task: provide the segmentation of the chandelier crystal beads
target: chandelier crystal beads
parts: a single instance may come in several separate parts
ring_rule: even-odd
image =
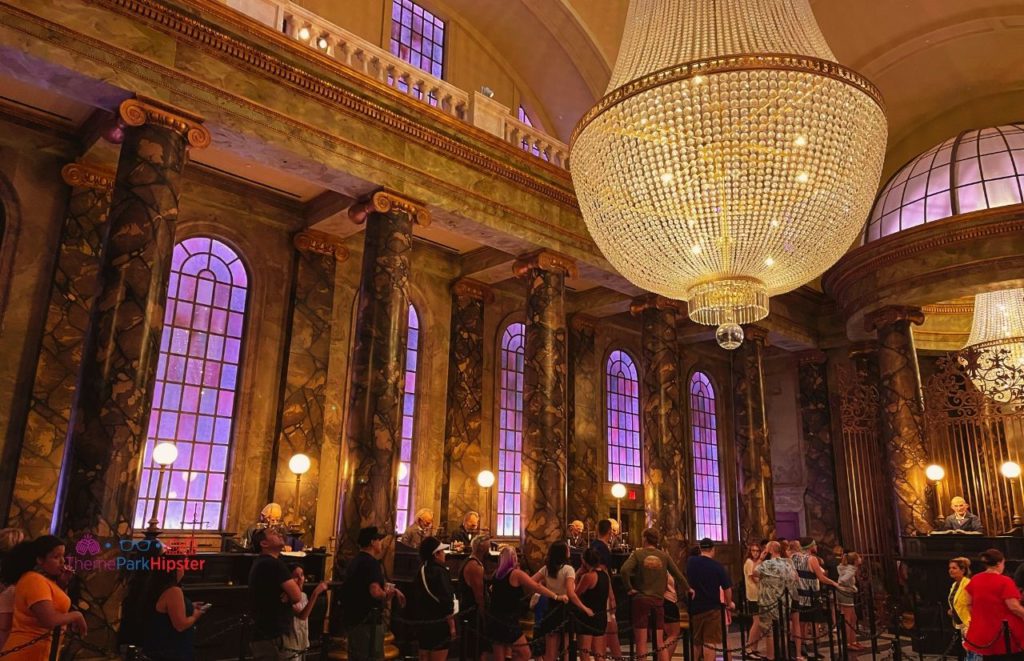
[[[967,344],[958,356],[958,360],[978,390],[998,403],[1004,403],[1024,401],[1024,289],[1009,289],[995,292],[976,294],[975,299],[974,314],[971,333]]]
[[[768,315],[768,297],[794,289],[818,276],[841,256],[856,238],[873,200],[884,156],[887,127],[879,93],[866,79],[836,62],[815,21],[807,0],[632,0],[623,40],[607,95],[582,118],[573,135],[571,170],[582,213],[592,236],[610,263],[635,285],[670,298],[687,300],[689,317],[698,323],[717,326],[751,323]]]

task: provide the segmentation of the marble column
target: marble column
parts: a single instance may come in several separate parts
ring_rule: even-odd
[[[804,496],[804,506],[809,536],[828,547],[838,544],[840,539],[840,526],[836,480],[836,468],[833,444],[827,374],[827,362],[825,353],[814,350],[798,354],[798,371],[799,399],[803,442],[805,473],[807,477],[807,486]]]
[[[928,463],[923,395],[911,324],[921,325],[925,320],[921,308],[898,306],[890,306],[874,312],[865,319],[866,329],[877,331],[879,387],[882,437],[887,449],[889,470],[900,534],[908,536],[931,531],[933,518],[931,488],[924,471]]]
[[[57,257],[57,262],[49,295],[48,308],[27,418],[23,444],[20,452],[8,525],[24,530],[32,537],[55,530],[54,514],[70,422],[92,308],[97,294],[102,246],[110,207],[114,178],[114,172],[83,163],[71,163],[62,168],[62,178],[72,188]]]
[[[524,409],[522,462],[523,550],[526,563],[533,570],[539,569],[551,543],[563,537],[567,524],[566,434],[567,430],[567,334],[564,300],[565,278],[577,275],[576,265],[571,259],[545,250],[522,256],[515,264],[515,274],[527,282],[524,371]]]
[[[768,331],[756,326],[744,327],[745,341],[731,354],[736,446],[739,465],[739,515],[741,544],[759,543],[762,539],[775,537],[775,517],[770,445],[765,406],[763,356]]]
[[[288,351],[284,369],[282,397],[277,428],[271,498],[282,505],[285,513],[285,521],[305,531],[305,541],[312,544],[319,488],[320,455],[324,444],[325,405],[333,310],[336,264],[348,258],[348,252],[335,237],[311,230],[305,230],[296,235],[294,242],[298,254],[295,267]],[[296,476],[289,468],[289,458],[298,453],[306,454],[311,460],[310,468],[296,485]]]
[[[413,224],[428,225],[430,220],[429,212],[420,204],[389,191],[381,190],[350,208],[349,215],[353,222],[366,224],[360,286],[357,304],[353,354],[350,365],[350,397],[343,454],[343,485],[340,551],[343,558],[353,557],[358,550],[356,540],[360,527],[375,525],[389,531],[395,530],[397,469],[400,455],[409,280]],[[393,536],[384,541],[390,551]]]
[[[568,518],[582,520],[587,531],[596,531],[597,522],[603,518],[600,507],[603,478],[600,471],[602,463],[602,415],[600,362],[595,350],[595,333],[596,319],[583,314],[576,314],[571,319],[569,332],[568,395],[567,403],[568,411],[567,441],[568,453]]]
[[[65,471],[67,499],[63,504],[63,529],[70,537],[89,531],[101,538],[130,536],[133,530],[139,471],[148,431],[150,402],[154,386],[178,211],[181,174],[186,164],[188,147],[201,148],[210,144],[210,135],[199,118],[155,100],[136,98],[122,102],[118,115],[125,126],[108,221],[108,235],[101,261],[100,287],[91,322],[94,328],[84,352],[79,394],[72,420],[71,446]],[[114,572],[83,573],[81,584],[91,642],[113,650],[120,614],[121,577]]]
[[[482,444],[482,416],[484,340],[483,322],[485,304],[494,299],[488,286],[470,279],[460,279],[452,287],[451,332],[448,377],[444,463],[441,478],[441,510],[438,522],[445,522],[449,531],[456,531],[467,511],[480,511],[482,516],[481,526],[493,527],[494,518],[490,512],[490,504],[484,502],[477,481],[477,474],[485,468],[490,468],[490,461],[485,461]]]
[[[678,303],[657,295],[649,295],[633,300],[630,313],[640,318],[642,351],[641,405],[643,413],[644,447],[644,484],[647,525],[661,530],[667,550],[679,564],[685,559],[687,523],[683,519],[683,513],[689,509],[689,490],[684,490],[688,475],[686,458],[690,454],[683,451],[684,418],[682,408],[682,389],[678,338],[676,328],[679,312]]]

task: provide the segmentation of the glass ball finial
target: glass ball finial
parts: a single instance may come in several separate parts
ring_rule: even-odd
[[[733,322],[728,322],[718,326],[716,333],[716,341],[721,348],[728,350],[734,350],[742,344],[744,337],[744,332],[740,325]]]

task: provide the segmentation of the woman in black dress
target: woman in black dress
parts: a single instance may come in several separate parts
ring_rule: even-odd
[[[525,572],[519,568],[518,558],[514,547],[506,546],[501,549],[498,566],[490,590],[490,604],[487,613],[487,632],[492,642],[494,659],[506,659],[511,654],[512,661],[527,661],[530,657],[530,650],[519,624],[525,598],[532,592],[539,593],[551,600],[566,603],[569,598],[564,595],[560,596],[536,582]]]
[[[590,658],[602,659],[606,649],[605,638],[609,612],[614,612],[615,606],[614,595],[610,588],[610,578],[602,565],[600,556],[596,550],[592,548],[586,550],[583,555],[583,572],[575,591],[584,605],[592,611],[590,617],[578,609],[574,614],[579,639],[580,657],[584,661]]]

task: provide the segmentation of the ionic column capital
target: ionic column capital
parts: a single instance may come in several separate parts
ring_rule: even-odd
[[[189,146],[196,148],[206,148],[211,142],[211,133],[202,125],[203,119],[197,115],[162,101],[140,95],[122,102],[118,110],[118,117],[125,125],[136,127],[148,124],[158,125],[176,132],[186,139]]]
[[[453,295],[457,297],[463,297],[482,301],[486,303],[492,302],[494,298],[493,292],[490,287],[483,283],[469,278],[461,278],[453,283],[451,289]]]
[[[583,313],[575,313],[570,320],[570,326],[572,330],[579,332],[587,332],[591,334],[595,332],[598,320],[594,317]]]
[[[431,219],[430,212],[423,203],[386,189],[379,189],[351,206],[348,211],[348,216],[353,223],[360,225],[365,223],[370,213],[388,213],[392,211],[404,212],[412,218],[413,222],[423,227],[429,226]]]
[[[815,349],[811,349],[797,353],[798,364],[802,366],[807,365],[821,365],[827,362],[827,354],[821,350]]]
[[[338,262],[346,261],[350,253],[341,243],[339,237],[315,230],[306,229],[295,235],[293,239],[293,246],[301,252],[308,252],[334,258]]]
[[[767,340],[769,332],[766,328],[754,325],[743,325],[744,341],[748,340],[759,344],[763,346],[767,344]]]
[[[114,187],[115,175],[113,171],[97,166],[75,162],[66,164],[60,171],[64,182],[70,186],[105,191],[109,191]]]
[[[632,316],[637,316],[650,309],[669,310],[674,310],[677,314],[681,314],[683,310],[681,302],[656,294],[647,294],[634,298],[630,305],[630,312]]]
[[[560,271],[569,277],[578,277],[578,268],[576,262],[570,257],[551,251],[541,249],[521,256],[515,260],[514,269],[515,277],[526,277],[531,270]]]
[[[923,311],[920,307],[908,306],[887,306],[869,313],[865,318],[865,328],[867,332],[875,331],[881,328],[892,325],[898,322],[906,321],[916,325],[920,325],[924,323],[925,317]]]

